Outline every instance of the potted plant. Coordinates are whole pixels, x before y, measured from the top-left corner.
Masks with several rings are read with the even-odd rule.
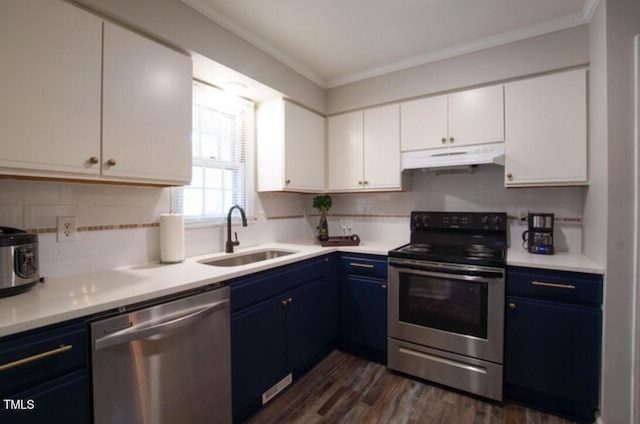
[[[326,213],[328,212],[332,205],[332,200],[330,195],[318,195],[313,198],[313,208],[317,210],[320,214],[320,221],[317,228],[318,230],[318,236],[320,241],[325,241],[329,239],[328,230],[328,225],[326,217]]]

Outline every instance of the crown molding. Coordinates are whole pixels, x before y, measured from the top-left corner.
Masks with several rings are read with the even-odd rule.
[[[516,30],[438,50],[356,73],[337,78],[326,80],[298,61],[266,42],[256,35],[245,29],[240,27],[218,11],[204,0],[179,0],[204,15],[226,29],[274,58],[283,64],[324,89],[329,89],[421,65],[510,43],[578,26],[589,23],[598,4],[599,0],[587,0],[583,8],[582,13],[556,19]]]
[[[197,11],[229,31],[280,62],[304,77],[323,88],[326,88],[327,81],[315,73],[298,61],[288,56],[280,50],[267,43],[258,36],[243,28],[237,25],[204,0],[179,0],[183,3]]]
[[[366,71],[328,80],[324,88],[333,88],[371,78],[433,62],[475,52],[502,45],[582,25],[589,22],[583,13],[556,19],[539,24],[481,39],[434,51],[428,53],[367,70]],[[589,0],[589,3],[597,3],[599,0]],[[592,16],[594,8],[589,10]]]

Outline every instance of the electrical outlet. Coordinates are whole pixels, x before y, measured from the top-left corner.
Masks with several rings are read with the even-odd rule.
[[[68,242],[77,240],[77,217],[73,216],[68,217],[57,217],[57,242]]]

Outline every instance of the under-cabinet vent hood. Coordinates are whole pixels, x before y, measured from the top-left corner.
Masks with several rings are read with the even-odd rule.
[[[402,153],[401,158],[403,170],[418,169],[454,168],[455,167],[468,168],[473,165],[490,164],[494,164],[504,166],[504,143],[491,144],[430,150],[411,151]]]

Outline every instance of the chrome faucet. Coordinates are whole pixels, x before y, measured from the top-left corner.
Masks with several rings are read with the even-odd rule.
[[[240,244],[237,238],[237,233],[234,232],[235,237],[235,241],[231,241],[231,216],[234,209],[238,209],[240,211],[242,219],[242,223],[243,227],[247,227],[247,221],[246,217],[245,212],[242,207],[236,204],[230,208],[228,213],[227,220],[227,236],[225,252],[228,253],[233,253],[233,247]]]

